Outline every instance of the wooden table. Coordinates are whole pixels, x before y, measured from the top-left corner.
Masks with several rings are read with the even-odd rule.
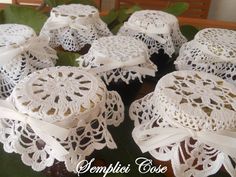
[[[231,29],[236,30],[236,22],[228,22],[216,20],[205,19],[191,18],[182,17],[178,17],[180,25],[190,25],[201,28],[209,28],[207,27],[220,28]]]

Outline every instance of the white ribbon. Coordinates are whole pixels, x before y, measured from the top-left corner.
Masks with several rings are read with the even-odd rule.
[[[143,64],[147,62],[148,54],[145,54],[145,56],[142,56],[135,58],[130,59],[125,61],[121,61],[113,59],[110,58],[105,55],[98,52],[94,52],[95,59],[94,62],[98,65],[102,65],[100,66],[95,68],[91,68],[90,71],[90,72],[97,73],[95,74],[100,73],[112,70],[118,68],[124,68],[130,71],[132,71],[144,74],[145,75],[155,76],[155,71],[154,69],[146,68],[138,66],[138,65]]]
[[[66,27],[70,27],[74,29],[82,29],[86,30],[88,29],[87,25],[90,24],[92,24],[99,18],[99,14],[97,13],[90,17],[75,17],[67,16],[57,15],[53,13],[51,13],[51,15],[45,25],[43,29],[49,31],[58,29]]]
[[[200,131],[195,131],[188,128],[182,127],[175,128],[169,127],[156,127],[146,130],[141,130],[139,129],[146,125],[142,124],[141,124],[134,129],[132,133],[133,137],[135,141],[139,146],[143,153],[154,150],[160,147],[167,146],[168,146],[174,143],[179,143],[187,138],[191,137],[205,144],[223,152],[232,157],[236,158],[236,132],[228,131],[208,131],[204,130]]]
[[[56,55],[56,51],[53,53],[49,54],[45,48],[45,47],[49,48],[48,43],[49,43],[49,39],[44,37],[32,37],[34,38],[30,38],[26,43],[21,45],[22,46],[15,46],[1,47],[0,50],[0,66],[6,64],[14,58],[23,53],[27,51],[41,55],[43,54],[47,54],[49,57],[53,58],[57,57]],[[52,51],[54,51],[53,49]]]
[[[145,27],[145,28],[139,25],[134,24],[127,22],[125,22],[124,25],[124,27],[129,29],[143,33],[157,41],[162,44],[164,44],[168,41],[159,35],[162,34],[168,34],[170,33],[170,29],[168,25],[164,24],[160,24],[158,27],[154,25],[150,24]]]
[[[51,152],[57,160],[63,160],[68,153],[68,151],[54,138],[59,138],[60,140],[64,140],[68,137],[69,131],[69,130],[44,121],[35,119],[21,113],[17,112],[13,105],[8,101],[6,100],[0,100],[0,110],[1,116],[0,114],[0,119],[7,119],[11,120],[20,121],[24,123],[24,124],[28,124],[35,133],[38,136],[48,145],[50,146],[52,150]]]

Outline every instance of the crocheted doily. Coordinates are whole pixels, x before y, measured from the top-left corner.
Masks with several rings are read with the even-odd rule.
[[[65,50],[72,51],[78,51],[83,48],[87,44],[91,44],[95,40],[99,38],[104,36],[108,36],[112,35],[112,34],[107,27],[107,25],[100,19],[98,10],[95,7],[86,5],[76,4],[71,4],[69,5],[63,5],[56,7],[52,9],[51,14],[49,18],[42,29],[41,35],[45,35],[50,37],[50,44],[53,48],[57,47],[61,45]]]
[[[131,15],[128,21],[120,29],[118,34],[121,35],[132,36],[136,38],[145,42],[149,49],[149,54],[158,53],[160,49],[163,49],[165,53],[171,57],[174,52],[178,52],[179,48],[181,47],[183,43],[187,42],[186,38],[181,34],[179,27],[178,21],[176,17],[170,14],[161,11],[149,10],[141,10],[143,11],[138,11]]]
[[[5,24],[0,26],[0,86],[0,99],[3,99],[9,96],[12,91],[14,87],[19,81],[30,73],[36,70],[48,67],[54,66],[55,62],[57,58],[56,52],[48,46],[48,40],[44,38],[37,37],[33,29],[27,26],[14,24]]]
[[[131,37],[125,36],[113,36],[109,37],[104,37],[99,39],[92,44],[91,48],[87,54],[77,59],[78,62],[81,68],[97,74],[103,78],[107,85],[112,81],[117,82],[120,80],[126,82],[127,84],[132,80],[138,78],[142,83],[142,78],[146,76],[146,75],[155,76],[156,66],[149,60],[148,49],[144,43]]]
[[[235,51],[236,45],[236,32],[231,30],[221,29],[209,28],[199,31],[196,36],[194,40],[187,43],[183,45],[180,51],[180,54],[175,63],[178,70],[194,70],[203,71],[214,74],[236,85],[236,49]]]
[[[74,67],[56,67],[42,70],[34,73],[22,80],[15,88],[6,104],[14,105],[15,109],[17,113],[27,117],[26,122],[15,119],[9,116],[8,117],[0,116],[0,140],[4,145],[5,152],[15,152],[21,154],[22,161],[27,165],[31,166],[34,170],[39,171],[53,165],[55,159],[65,162],[66,167],[68,171],[75,171],[78,163],[90,155],[95,150],[100,150],[106,146],[112,149],[117,147],[107,129],[107,124],[117,126],[124,120],[124,107],[120,97],[117,92],[111,92],[107,91],[105,86],[101,80],[86,72]],[[56,138],[60,144],[68,153],[62,157],[58,157],[52,153],[60,147],[49,144],[38,134],[42,131],[47,133],[47,128],[43,126],[36,130],[32,121],[40,121],[36,125],[46,123],[46,126],[58,126],[65,129],[69,132],[65,139]],[[0,110],[3,109],[2,102],[0,102]],[[53,133],[60,133],[53,128]]]
[[[172,167],[175,175],[183,177],[192,177],[207,176],[215,174],[223,165],[232,177],[236,175],[235,161],[236,163],[235,154],[230,151],[228,151],[234,155],[230,157],[224,150],[223,144],[228,141],[229,145],[233,143],[233,137],[236,137],[234,131],[236,127],[236,90],[234,86],[213,75],[202,72],[186,71],[177,71],[163,77],[158,83],[154,92],[149,94],[143,98],[132,103],[130,110],[130,116],[135,122],[135,128],[133,132],[133,138],[139,146],[144,152],[148,151],[157,159],[164,161],[171,161]]]

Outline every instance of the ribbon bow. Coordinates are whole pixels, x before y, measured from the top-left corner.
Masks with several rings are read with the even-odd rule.
[[[3,65],[7,63],[14,58],[24,52],[27,51],[34,53],[38,53],[40,55],[45,54],[45,53],[52,58],[57,58],[56,53],[56,51],[49,53],[48,52],[45,48],[46,47],[48,47],[49,39],[44,37],[34,37],[32,38],[31,38],[24,44],[20,46],[14,46],[4,47],[0,48],[0,65]]]
[[[133,24],[128,22],[125,22],[124,25],[124,27],[129,29],[143,33],[157,41],[162,44],[164,44],[168,41],[159,35],[162,34],[168,34],[170,31],[169,26],[165,24],[163,25],[159,25],[158,27],[154,25],[150,24],[145,27],[145,28],[137,24]]]
[[[228,131],[208,131],[204,130],[200,131],[195,131],[188,128],[182,127],[175,128],[171,127],[156,127],[146,130],[139,131],[144,127],[145,127],[145,124],[141,124],[134,129],[132,133],[133,137],[135,141],[139,146],[143,153],[146,152],[154,150],[160,147],[167,146],[168,146],[174,143],[179,143],[187,138],[191,137],[205,144],[221,151],[227,154],[232,157],[236,158],[236,132]]]
[[[62,140],[63,140],[67,138],[69,133],[69,130],[41,120],[38,120],[17,112],[13,105],[7,100],[0,100],[0,110],[1,116],[0,114],[0,119],[8,119],[22,122],[29,125],[36,135],[40,137],[46,144],[50,146],[52,150],[51,152],[55,157],[58,160],[63,160],[64,156],[68,154],[68,151],[55,139],[58,138]]]
[[[139,64],[143,64],[147,62],[146,59],[148,58],[148,54],[144,55],[146,56],[142,56],[135,58],[134,58],[124,61],[114,60],[116,59],[111,60],[110,57],[109,57],[104,54],[98,52],[94,52],[95,60],[94,59],[95,64],[100,65],[102,65],[98,67],[89,69],[91,70],[89,71],[95,73],[100,73],[112,70],[118,68],[125,68],[128,70],[129,70],[141,73],[146,75],[155,76],[155,69],[146,68],[138,66]]]

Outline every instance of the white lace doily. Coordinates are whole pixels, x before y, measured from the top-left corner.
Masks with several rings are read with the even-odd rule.
[[[120,80],[129,84],[130,81],[138,78],[140,82],[142,82],[142,78],[146,76],[146,75],[155,76],[155,72],[157,71],[156,66],[149,60],[148,49],[144,43],[131,37],[125,36],[113,36],[109,37],[104,37],[97,40],[92,44],[91,48],[87,54],[77,59],[78,62],[81,68],[97,74],[103,78],[107,85],[112,81],[117,82]]]
[[[0,26],[0,99],[3,99],[9,96],[12,91],[14,87],[21,79],[25,77],[32,72],[36,70],[48,67],[54,66],[55,62],[57,58],[56,51],[55,51],[49,47],[47,39],[41,37],[37,37],[33,29],[27,26],[14,24],[5,24]]]
[[[179,177],[192,177],[207,176],[215,174],[223,165],[232,177],[236,175],[236,170],[235,165],[236,160],[235,147],[233,143],[235,143],[236,113],[236,88],[231,84],[226,82],[220,78],[213,75],[202,72],[188,71],[177,71],[163,77],[158,83],[154,92],[149,94],[143,98],[132,103],[130,110],[130,116],[135,122],[135,127],[133,133],[133,138],[143,152],[149,151],[154,158],[164,161],[171,161],[172,167],[175,175]]]
[[[180,51],[180,54],[175,63],[177,70],[195,70],[202,71],[215,74],[216,75],[236,85],[236,49],[235,51],[236,45],[236,32],[231,30],[221,29],[210,28],[199,31],[196,36],[194,40],[187,43],[183,45]]]
[[[143,11],[138,11],[131,15],[129,19],[121,28],[118,33],[119,35],[132,36],[138,39],[143,41],[149,47],[149,54],[158,53],[160,49],[163,49],[165,53],[171,57],[174,52],[178,52],[179,48],[181,47],[183,43],[187,42],[186,38],[181,34],[179,27],[178,21],[176,17],[170,14],[161,11],[151,10],[141,10]]]
[[[95,40],[99,38],[104,36],[108,36],[112,35],[112,34],[107,27],[107,25],[100,19],[98,10],[95,7],[86,5],[76,4],[71,4],[69,5],[63,5],[56,7],[52,9],[51,14],[49,18],[42,29],[41,35],[45,35],[50,37],[50,46],[54,48],[60,46],[62,46],[65,50],[72,51],[78,51],[82,49],[86,44],[91,44]]]
[[[9,153],[14,152],[21,154],[22,161],[27,165],[31,166],[35,171],[40,171],[53,165],[55,159],[64,162],[68,171],[75,171],[77,164],[91,154],[95,150],[100,150],[106,146],[111,149],[116,148],[116,145],[107,129],[107,125],[113,125],[117,126],[124,120],[124,107],[120,97],[117,92],[111,92],[107,91],[105,86],[101,80],[86,72],[74,67],[54,67],[35,72],[24,79],[17,85],[8,100],[0,102],[0,109],[2,113],[0,117],[0,140],[4,145],[4,150]],[[4,112],[4,105],[14,105],[10,107],[16,115],[15,117],[27,117],[22,120],[11,117],[10,111]],[[51,138],[58,136],[57,139],[53,139],[54,143],[46,141],[42,135],[50,136],[50,132],[53,136]],[[68,152],[64,155],[55,155],[59,148]],[[55,129],[65,129],[66,134]],[[47,126],[57,126],[54,128],[47,128]],[[58,137],[62,136],[67,136],[63,139]],[[59,146],[54,144],[59,143]]]

